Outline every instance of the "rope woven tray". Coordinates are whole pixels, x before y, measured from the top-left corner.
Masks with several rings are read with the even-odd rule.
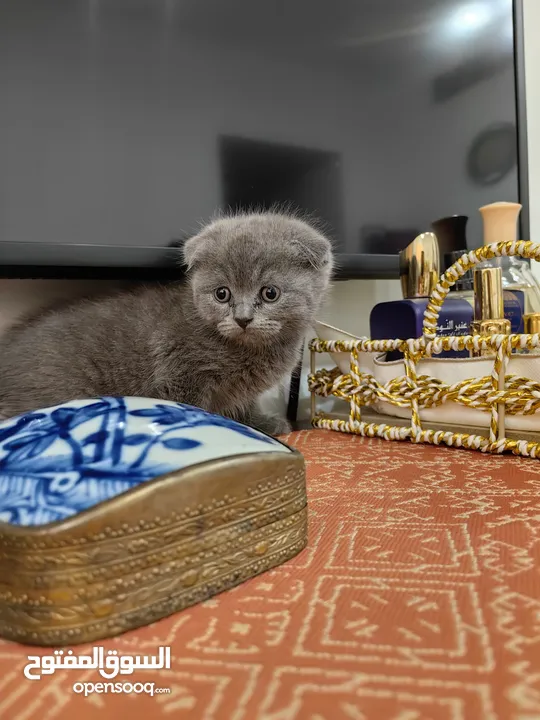
[[[506,437],[505,417],[509,415],[533,415],[540,407],[540,383],[523,376],[507,374],[508,364],[513,351],[529,352],[540,346],[540,336],[523,334],[504,335],[436,337],[438,316],[447,294],[456,281],[477,264],[496,257],[516,255],[540,261],[540,246],[530,241],[518,241],[487,245],[463,255],[441,277],[430,298],[424,314],[423,333],[419,339],[393,339],[372,341],[368,339],[327,341],[316,338],[310,342],[311,366],[308,383],[312,398],[312,426],[390,440],[407,440],[417,443],[442,444],[494,453],[510,452],[525,457],[540,458],[540,442]],[[470,378],[451,384],[418,372],[418,362],[449,350],[473,350],[493,353],[492,374],[477,378]],[[420,416],[421,409],[439,407],[446,403],[453,403],[490,412],[489,435],[476,434],[423,428]],[[381,384],[372,374],[360,371],[359,362],[360,353],[378,353],[398,350],[403,353],[405,374]],[[382,400],[392,406],[410,409],[410,426],[362,421],[362,409]],[[348,419],[335,419],[316,412],[316,396],[341,398],[349,402],[350,410]],[[350,372],[344,374],[338,368],[315,370],[315,353],[350,353]],[[468,361],[456,359],[451,362],[462,363]]]

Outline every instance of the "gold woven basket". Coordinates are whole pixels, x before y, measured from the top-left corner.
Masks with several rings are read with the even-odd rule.
[[[315,339],[310,342],[311,366],[308,384],[312,399],[312,426],[384,439],[460,447],[490,453],[510,452],[525,457],[540,458],[540,433],[523,433],[527,438],[509,437],[505,423],[507,415],[533,415],[540,407],[540,384],[526,377],[507,374],[508,364],[513,351],[528,352],[540,346],[540,336],[523,334],[480,336],[436,336],[438,316],[447,294],[456,281],[477,264],[501,256],[519,256],[540,261],[540,246],[530,241],[518,241],[487,245],[463,255],[441,277],[429,300],[424,316],[422,337],[415,339],[394,339],[371,341],[367,338],[348,341]],[[420,360],[438,355],[444,350],[473,350],[493,353],[492,374],[447,385],[439,379],[417,373]],[[489,436],[473,432],[458,431],[466,428],[436,429],[423,427],[420,417],[421,409],[439,407],[448,402],[490,412]],[[405,374],[383,385],[371,374],[359,370],[359,353],[380,353],[398,349],[404,356]],[[362,416],[379,401],[410,410],[410,425],[371,421]],[[316,396],[340,398],[349,402],[349,419],[334,418],[316,411]],[[316,370],[316,353],[350,353],[350,372],[344,374],[337,368]]]

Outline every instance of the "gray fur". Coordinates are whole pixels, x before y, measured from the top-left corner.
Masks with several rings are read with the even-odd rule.
[[[324,298],[334,266],[330,241],[314,226],[300,218],[277,212],[240,215],[217,218],[184,244],[183,254],[188,270],[187,280],[172,286],[153,286],[106,298],[80,301],[29,317],[8,330],[0,342],[0,413],[4,418],[75,399],[100,396],[136,396],[170,400],[191,404],[241,421],[275,435],[289,430],[285,419],[262,417],[256,405],[261,394],[277,385],[292,371],[300,356],[303,339]],[[282,292],[275,302],[263,302],[260,288],[272,285]],[[214,296],[215,289],[224,285],[233,293],[229,302],[219,303]],[[235,318],[250,322],[243,330]]]

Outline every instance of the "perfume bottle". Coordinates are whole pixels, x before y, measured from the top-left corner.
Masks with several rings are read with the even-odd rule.
[[[449,292],[452,297],[460,297],[466,300],[474,307],[474,292],[472,271],[468,270],[461,278],[459,278],[451,288]],[[445,271],[449,269],[462,256],[467,253],[466,249],[445,253],[444,260],[444,265]]]
[[[526,259],[514,256],[496,258],[483,262],[480,267],[500,267],[502,272],[502,281],[503,289],[512,292],[515,300],[523,306],[522,315],[540,312],[540,287]],[[484,233],[483,244],[486,245],[499,242],[516,241],[518,220],[522,207],[520,203],[502,202],[497,202],[482,207],[479,209],[483,219],[483,227]],[[523,332],[523,325],[516,332]]]
[[[511,290],[507,288],[503,290],[504,317],[511,321],[511,332],[516,334],[524,332],[523,327],[523,316],[525,312],[525,293],[523,290],[513,289]],[[460,278],[450,290],[450,296],[455,297],[460,297],[468,301],[474,308],[474,287],[472,270],[469,270]],[[445,270],[452,266],[467,251],[465,250],[445,254]],[[481,263],[481,267],[485,267],[485,263]]]
[[[372,340],[417,338],[422,335],[424,315],[431,294],[438,282],[440,271],[440,259],[438,241],[434,233],[428,232],[420,235],[400,253],[400,275],[403,300],[379,303],[372,310],[370,316],[370,334]],[[450,336],[467,335],[473,318],[473,310],[470,302],[462,298],[455,298],[447,296],[440,311],[437,332],[437,336]],[[435,357],[468,357],[468,351],[445,351]],[[386,361],[402,359],[403,355],[400,351],[392,351],[386,354]]]
[[[511,334],[511,322],[504,317],[504,309],[502,275],[501,267],[478,268],[474,269],[473,281],[474,285],[474,318],[470,328],[470,335],[480,335]],[[476,357],[496,354],[495,349],[490,348],[483,350],[471,350],[471,356]]]
[[[438,238],[439,250],[443,257],[451,253],[457,252],[467,247],[466,232],[466,228],[468,220],[468,216],[460,215],[453,215],[436,220],[432,224],[432,228]],[[468,252],[464,249],[463,252]]]
[[[534,334],[540,334],[540,313],[533,313],[524,315],[523,319],[524,323],[524,333],[533,335]],[[537,347],[530,350],[528,349],[518,350],[519,354],[540,355],[540,347]]]
[[[540,334],[540,313],[533,313],[531,314],[526,314],[523,319],[524,319],[525,334]]]
[[[466,227],[468,220],[467,216],[457,215],[435,221],[432,226],[436,231],[440,246],[443,237],[446,248],[454,248],[444,254],[444,266],[445,272],[450,267],[464,254],[468,252],[467,248]],[[525,294],[523,290],[505,288],[503,294],[505,317],[510,320],[513,333],[523,333],[523,315],[525,311]],[[451,297],[459,297],[468,300],[474,308],[473,271],[467,271],[450,289]]]
[[[440,249],[444,251],[444,271],[448,270],[462,255],[467,253],[467,247],[466,228],[469,216],[459,215],[448,216],[432,222],[432,227],[437,237]],[[472,306],[474,305],[473,280],[470,270],[465,275],[458,279],[450,289],[451,298],[462,298],[468,301]]]

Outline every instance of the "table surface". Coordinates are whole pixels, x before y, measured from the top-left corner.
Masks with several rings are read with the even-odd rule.
[[[154,625],[102,643],[120,654],[156,655],[160,646],[171,647],[171,670],[140,671],[114,681],[151,682],[172,692],[154,695],[93,694],[86,698],[71,692],[74,682],[105,682],[95,670],[61,670],[38,681],[26,680],[22,671],[34,649],[0,641],[0,718],[61,720],[116,719],[122,709],[132,718],[188,718],[198,720],[364,719],[369,720],[509,720],[540,717],[540,461],[482,454],[478,452],[369,439],[327,431],[296,431],[286,439],[306,457],[310,521],[309,546],[293,560],[226,593]]]

